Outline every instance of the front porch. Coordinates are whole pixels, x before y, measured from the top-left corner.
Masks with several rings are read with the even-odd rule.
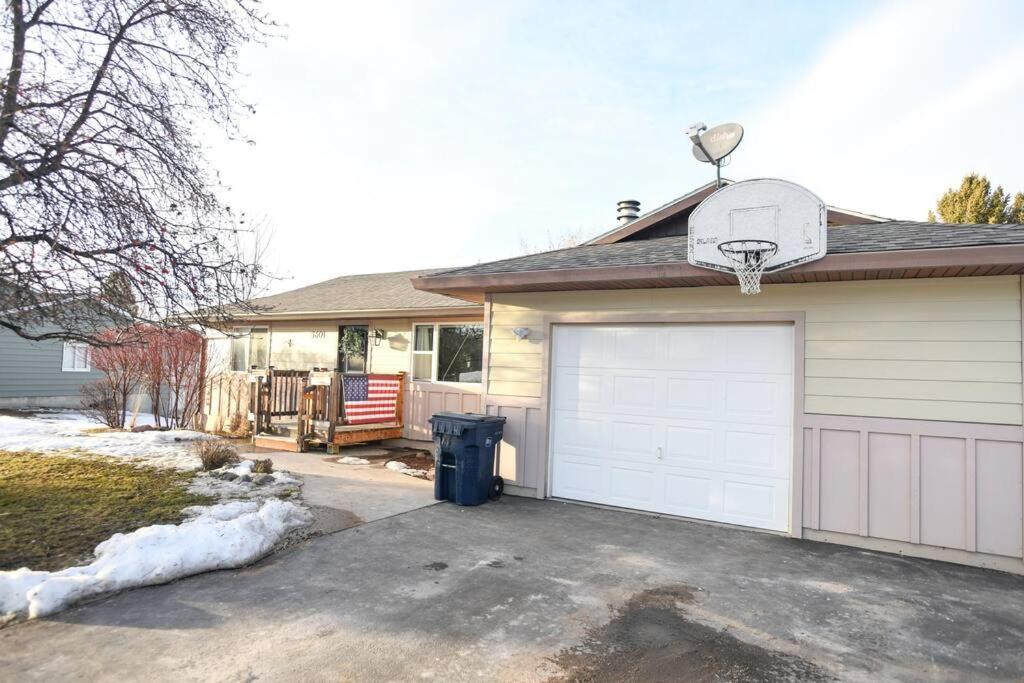
[[[317,368],[309,371],[297,370],[279,370],[269,367],[265,369],[253,369],[249,376],[249,415],[253,446],[293,452],[302,452],[312,447],[325,446],[329,453],[350,444],[402,438],[405,425],[403,419],[406,384],[406,373],[402,372],[392,375],[376,374],[349,374]],[[346,393],[346,382],[363,386],[363,396],[351,389]]]

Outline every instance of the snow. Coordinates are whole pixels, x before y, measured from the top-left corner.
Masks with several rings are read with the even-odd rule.
[[[212,496],[222,502],[212,506],[193,506],[183,511],[187,520],[178,525],[154,525],[111,537],[97,546],[93,563],[56,572],[34,571],[28,568],[0,572],[0,622],[20,616],[32,618],[51,614],[87,597],[134,587],[161,583],[198,573],[250,564],[269,552],[288,532],[311,523],[312,514],[295,503],[284,501],[279,497],[297,497],[302,481],[285,470],[265,475],[253,474],[254,461],[248,460],[210,472],[199,472],[188,486],[191,492]],[[104,426],[75,411],[37,413],[20,417],[0,416],[0,450],[50,453],[64,457],[87,457],[93,454],[125,459],[134,463],[190,471],[200,469],[200,459],[191,451],[191,441],[218,437],[187,430],[132,432],[90,431]],[[137,424],[152,424],[152,416],[140,415]]]
[[[78,601],[94,595],[135,587],[163,583],[197,573],[246,565],[265,555],[286,533],[311,523],[311,513],[293,503],[272,499],[261,503],[252,501],[234,501],[207,507],[193,507],[185,510],[192,518],[178,525],[157,525],[145,527],[127,534],[116,534],[96,547],[94,561],[88,565],[65,569],[57,572],[35,571],[25,568],[13,571],[0,572],[0,614],[8,618],[19,615],[36,618],[57,612]]]
[[[370,461],[364,458],[357,457],[353,456],[345,456],[338,459],[337,461],[339,464],[352,465],[366,465],[370,464]]]
[[[421,478],[427,478],[428,474],[428,470],[413,468],[400,461],[389,461],[384,465],[387,469],[401,473],[410,476]]]
[[[189,430],[150,431],[137,433],[116,431],[91,433],[87,430],[102,428],[103,425],[77,412],[67,411],[40,414],[29,417],[0,416],[0,450],[52,452],[59,451],[87,451],[92,454],[143,461],[149,465],[184,470],[199,469],[199,460],[191,451],[189,442],[217,437]],[[142,423],[151,422],[152,416],[139,415]]]
[[[251,474],[255,462],[246,459],[237,465],[224,467],[210,472],[200,472],[189,486],[189,491],[201,495],[213,496],[220,499],[235,498],[255,499],[296,495],[302,481],[286,471],[276,471],[266,476],[262,483],[257,483],[261,476]],[[227,472],[237,478],[222,478]]]

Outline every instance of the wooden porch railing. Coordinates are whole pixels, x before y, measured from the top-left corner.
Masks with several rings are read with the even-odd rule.
[[[347,443],[360,436],[358,426],[345,425],[343,406],[343,390],[344,374],[315,367],[312,371],[288,370],[276,370],[271,367],[264,372],[255,369],[251,375],[250,402],[254,437],[271,431],[273,418],[294,416],[296,420],[295,436],[298,450],[303,450],[306,443],[336,443],[339,427],[351,434],[345,439]],[[395,427],[401,429],[403,422],[403,410],[406,387],[406,373],[398,373],[399,388],[393,422]],[[365,432],[367,440],[380,429],[367,424]]]

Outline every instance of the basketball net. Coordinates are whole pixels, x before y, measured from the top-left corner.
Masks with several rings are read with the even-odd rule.
[[[734,264],[734,271],[739,281],[741,294],[756,294],[760,292],[761,279],[768,262],[778,251],[777,243],[766,240],[731,240],[718,245],[719,251]]]

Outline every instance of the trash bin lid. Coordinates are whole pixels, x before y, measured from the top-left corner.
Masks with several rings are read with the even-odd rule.
[[[431,422],[436,419],[476,423],[499,423],[504,424],[507,418],[503,416],[488,415],[469,413],[441,412],[435,414],[430,418]]]

